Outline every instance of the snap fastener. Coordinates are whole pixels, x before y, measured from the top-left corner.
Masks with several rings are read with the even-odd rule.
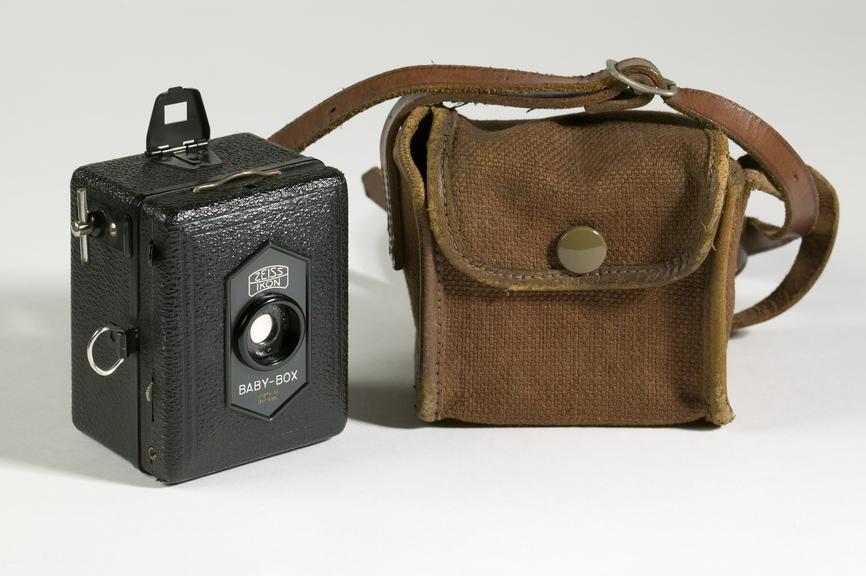
[[[598,269],[605,260],[607,248],[605,240],[599,232],[589,226],[575,226],[561,235],[557,243],[557,257],[564,268],[575,274],[585,274]]]

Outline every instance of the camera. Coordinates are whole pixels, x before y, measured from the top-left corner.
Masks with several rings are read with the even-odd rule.
[[[345,179],[338,170],[249,133],[210,139],[210,127],[199,91],[177,86],[156,97],[143,153],[77,168],[71,179],[71,275],[72,417],[76,427],[164,483],[180,482],[327,439],[344,429],[347,413],[347,209]]]

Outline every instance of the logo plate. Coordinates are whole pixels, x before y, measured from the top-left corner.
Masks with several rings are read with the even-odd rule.
[[[289,268],[284,265],[269,265],[261,268],[255,271],[248,276],[248,295],[251,297],[265,290],[274,289],[286,289],[289,285]]]
[[[245,312],[265,295],[285,297],[300,309],[301,317],[306,320],[309,308],[309,260],[268,241],[226,277],[225,373],[226,403],[232,407],[248,414],[269,419],[274,418],[279,410],[288,404],[309,381],[310,352],[306,324],[296,351],[289,358],[270,367],[250,365],[239,351],[239,334]]]

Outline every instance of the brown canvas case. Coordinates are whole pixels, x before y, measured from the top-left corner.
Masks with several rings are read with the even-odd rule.
[[[403,125],[394,154],[404,183],[401,187],[404,266],[419,332],[418,411],[423,420],[453,419],[492,424],[669,424],[704,419],[723,424],[732,418],[725,390],[725,351],[729,329],[736,244],[740,231],[732,225],[742,219],[743,172],[727,157],[727,139],[717,130],[705,129],[674,116],[639,112],[594,116],[570,116],[510,124],[471,122],[455,111],[439,108],[417,108]],[[559,235],[577,224],[591,226],[605,237],[608,247],[606,261],[596,271],[576,276],[561,268],[552,250]],[[651,157],[646,152],[646,142],[653,142]]]
[[[274,135],[274,141],[300,148],[372,103],[406,93],[390,115],[382,136],[382,169],[364,175],[368,193],[388,210],[394,265],[404,270],[417,329],[417,410],[421,419],[516,425],[668,425],[704,420],[721,426],[733,418],[726,391],[727,343],[731,330],[769,319],[796,303],[820,275],[832,247],[839,215],[835,192],[822,176],[805,165],[781,137],[757,117],[725,99],[705,92],[675,88],[648,62],[634,59],[587,77],[554,77],[514,71],[431,66],[397,70],[366,80],[330,98]],[[777,290],[758,304],[734,316],[734,278],[748,256],[797,239],[802,243],[793,268]],[[587,111],[542,119],[514,121],[475,121],[441,103],[456,100],[551,108],[583,106]],[[607,251],[597,268],[580,274],[565,268],[557,250],[558,238],[578,225],[603,237]],[[783,200],[787,218],[780,228],[743,216],[748,197],[756,189]],[[679,114],[630,110],[646,103],[654,87]],[[752,154],[736,161],[729,157],[728,136]]]

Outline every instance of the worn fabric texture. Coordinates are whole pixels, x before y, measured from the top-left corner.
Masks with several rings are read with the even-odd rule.
[[[733,308],[733,277],[746,194],[742,169],[728,158],[726,137],[674,114],[639,112],[570,115],[550,119],[513,122],[478,122],[443,107],[419,107],[404,121],[393,152],[400,175],[401,215],[403,229],[404,269],[418,331],[417,384],[419,417],[428,421],[451,419],[477,423],[523,425],[663,425],[705,420],[721,425],[733,419],[725,384],[726,349]],[[557,237],[574,225],[592,226],[607,239],[607,260],[596,272],[573,275],[559,265],[554,254]]]

